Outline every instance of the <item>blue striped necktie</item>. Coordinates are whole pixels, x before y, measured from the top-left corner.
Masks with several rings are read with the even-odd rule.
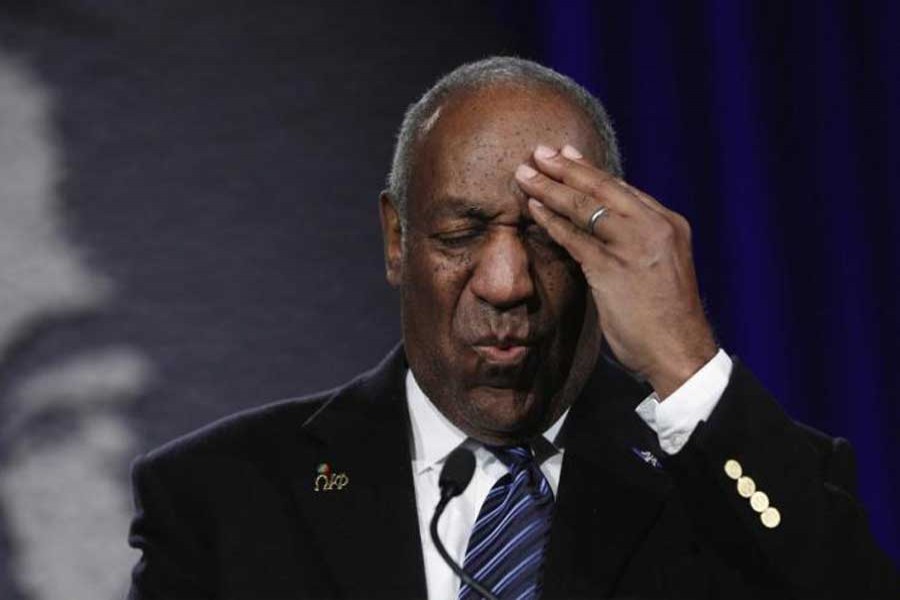
[[[542,567],[550,534],[553,505],[552,490],[534,460],[531,450],[528,446],[488,447],[508,468],[509,472],[498,480],[487,496],[481,508],[468,543],[464,565],[466,571],[502,599],[534,599],[540,595]],[[462,585],[457,600],[474,600],[481,597],[467,585]]]

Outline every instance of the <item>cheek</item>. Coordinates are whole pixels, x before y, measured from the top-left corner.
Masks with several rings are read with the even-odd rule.
[[[415,312],[427,314],[434,325],[449,321],[469,278],[473,261],[471,257],[466,255],[455,255],[451,256],[428,247],[426,243],[410,244],[407,250],[404,268],[404,289]]]
[[[558,316],[570,313],[575,305],[583,302],[586,288],[586,282],[582,272],[577,263],[571,260],[554,260],[537,266],[536,271],[541,284],[544,299],[552,309],[553,313]]]

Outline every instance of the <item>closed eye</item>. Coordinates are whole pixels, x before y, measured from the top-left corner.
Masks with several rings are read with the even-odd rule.
[[[478,240],[484,232],[484,228],[470,228],[448,232],[440,233],[433,236],[444,246],[450,248],[459,248],[474,242]]]

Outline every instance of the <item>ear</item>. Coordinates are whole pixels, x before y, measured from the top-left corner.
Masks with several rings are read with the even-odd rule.
[[[402,280],[402,229],[400,215],[388,190],[383,190],[380,195],[379,201],[380,215],[383,238],[386,278],[389,284],[394,287],[398,287]]]

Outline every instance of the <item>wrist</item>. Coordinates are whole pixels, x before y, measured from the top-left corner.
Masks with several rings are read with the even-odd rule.
[[[711,340],[701,347],[687,353],[671,354],[646,378],[661,402],[677,390],[714,357],[718,351],[718,346]]]

